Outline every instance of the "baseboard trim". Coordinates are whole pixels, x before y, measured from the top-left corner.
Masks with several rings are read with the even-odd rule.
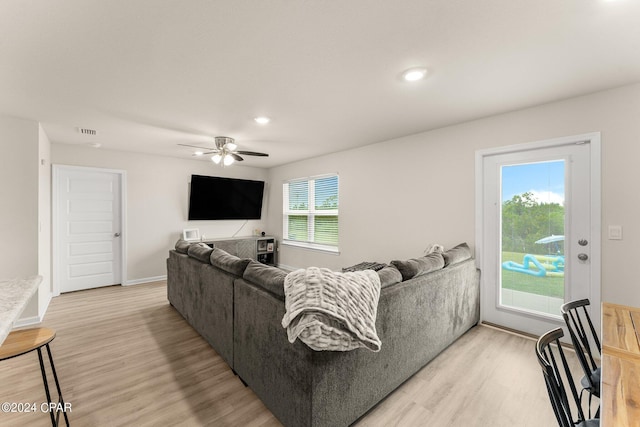
[[[502,331],[510,334],[519,336],[533,341],[537,341],[539,337],[537,335],[528,333],[500,325],[489,322],[483,321],[479,325],[486,327]],[[571,343],[561,342],[561,345],[569,350],[574,351],[574,347]]]
[[[506,332],[532,340],[536,341],[539,337],[533,334],[528,333],[504,326],[485,321],[482,321],[480,324],[484,326],[499,330]]]
[[[39,316],[30,316],[32,317],[23,318],[16,320],[13,325],[13,328],[19,328],[27,326],[30,326],[38,324],[42,322],[43,318]]]
[[[131,280],[127,280],[123,285],[124,286],[128,286],[142,284],[160,281],[164,281],[168,279],[166,275],[161,275],[163,276],[157,276],[138,279]]]

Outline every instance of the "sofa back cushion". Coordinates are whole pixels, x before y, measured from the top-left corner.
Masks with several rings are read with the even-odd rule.
[[[205,263],[209,263],[209,260],[212,250],[209,246],[204,243],[195,243],[190,245],[187,252],[189,256],[198,260]]]
[[[266,290],[276,295],[282,299],[284,299],[284,283],[287,273],[280,269],[251,260],[244,272],[243,278],[247,281],[260,286]]]
[[[386,287],[397,283],[402,282],[403,278],[399,270],[393,265],[387,266],[378,271],[377,272],[380,278],[381,288],[385,288]]]
[[[445,267],[454,264],[464,261],[471,258],[471,250],[466,242],[458,245],[448,250],[443,253],[444,263],[445,261]]]
[[[176,242],[175,249],[176,251],[180,253],[186,254],[188,253],[188,249],[191,245],[193,243],[183,240],[184,239],[180,239]]]
[[[408,280],[414,277],[433,271],[441,269],[444,267],[444,259],[442,254],[438,253],[432,253],[423,257],[401,261],[397,260],[391,261],[391,264],[395,266],[400,272],[404,281]]]
[[[242,277],[245,270],[251,260],[247,258],[240,258],[230,254],[223,250],[215,247],[210,254],[210,263],[214,266],[239,277]]]

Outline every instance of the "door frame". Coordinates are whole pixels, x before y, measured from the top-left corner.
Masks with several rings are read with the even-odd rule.
[[[545,148],[550,148],[585,141],[589,141],[590,153],[590,214],[591,218],[590,243],[590,256],[591,280],[589,292],[589,301],[598,301],[598,304],[591,304],[591,316],[595,329],[600,331],[601,317],[601,232],[601,136],[600,132],[587,133],[551,139],[477,150],[475,154],[475,214],[476,266],[480,269],[483,264],[483,254],[490,248],[485,248],[483,207],[484,195],[483,191],[484,183],[484,157]],[[485,282],[485,276],[481,274],[481,301],[483,291],[488,286],[496,286]],[[485,321],[482,304],[480,310],[480,322]]]
[[[110,173],[119,175],[120,189],[120,222],[121,226],[120,251],[121,256],[120,263],[120,279],[121,285],[125,285],[127,280],[127,269],[126,258],[127,260],[126,243],[127,230],[126,221],[126,171],[124,170],[102,168],[79,166],[57,164],[53,164],[52,167],[52,269],[52,292],[54,297],[60,295],[59,262],[59,251],[58,247],[60,232],[58,222],[59,195],[58,182],[58,178],[61,171],[76,171]]]

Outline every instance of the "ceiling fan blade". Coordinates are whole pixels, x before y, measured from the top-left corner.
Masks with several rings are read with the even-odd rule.
[[[268,157],[269,155],[265,153],[256,152],[250,151],[246,151],[238,150],[237,153],[245,155],[255,156]]]
[[[192,157],[200,157],[209,155],[219,153],[218,151],[209,151],[207,152],[203,152],[200,154],[192,154]]]
[[[236,153],[230,152],[232,153],[228,153],[237,161],[243,161],[244,159]]]
[[[188,147],[195,148],[202,150],[214,150],[214,148],[198,146],[186,144],[180,144],[180,143],[176,145]]]

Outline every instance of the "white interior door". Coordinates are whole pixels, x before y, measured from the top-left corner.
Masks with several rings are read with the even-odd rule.
[[[122,174],[117,171],[54,165],[54,281],[54,291],[67,292],[122,283],[122,262],[123,240],[121,199],[122,189]]]
[[[593,151],[599,152],[599,138],[594,134],[522,146],[517,146],[481,153],[479,161],[481,172],[481,237],[482,304],[481,309],[483,321],[538,335],[564,324],[559,307],[565,302],[585,298],[590,299],[592,319],[599,325],[600,311],[600,282],[599,168],[594,166]]]

